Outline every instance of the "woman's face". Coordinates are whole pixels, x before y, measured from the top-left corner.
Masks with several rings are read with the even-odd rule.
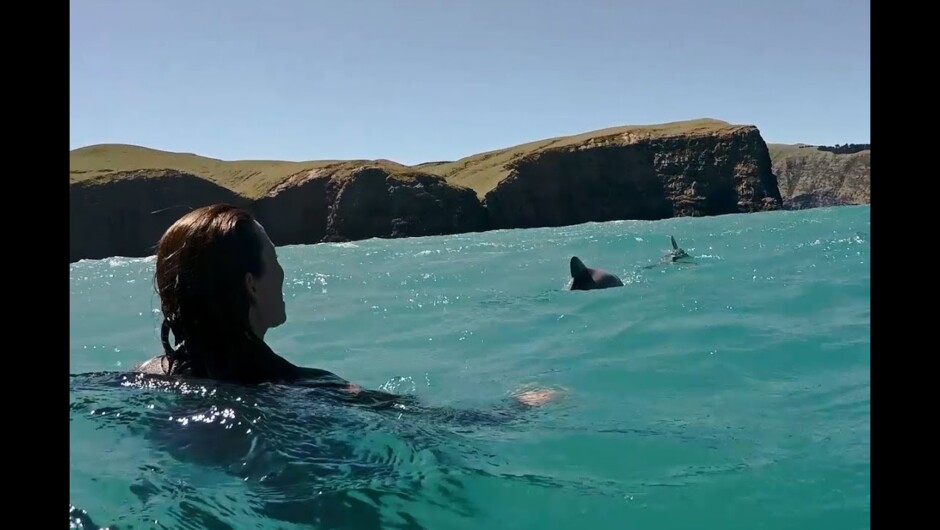
[[[252,302],[249,311],[249,320],[253,330],[259,338],[263,338],[267,330],[283,324],[286,320],[286,309],[283,294],[284,271],[278,261],[276,249],[262,226],[256,222],[256,226],[262,243],[262,271],[260,276],[255,276],[250,273],[246,274],[246,286]]]

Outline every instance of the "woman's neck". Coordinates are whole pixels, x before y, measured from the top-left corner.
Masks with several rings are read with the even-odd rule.
[[[262,338],[257,338],[260,347],[258,352],[264,365],[268,369],[268,373],[278,378],[292,379],[300,376],[300,368],[279,355],[270,348]]]

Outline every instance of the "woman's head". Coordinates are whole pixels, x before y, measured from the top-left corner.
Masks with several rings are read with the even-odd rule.
[[[157,246],[155,282],[164,318],[164,350],[169,361],[171,373],[185,370],[195,376],[239,379],[243,370],[255,368],[265,331],[286,321],[282,289],[284,276],[273,245],[263,229],[247,211],[230,205],[213,205],[194,210],[178,220],[164,233]],[[171,347],[167,335],[171,330],[177,347]]]

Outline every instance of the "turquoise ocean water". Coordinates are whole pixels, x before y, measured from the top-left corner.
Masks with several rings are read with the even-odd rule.
[[[120,371],[158,352],[159,303],[152,286],[153,259],[116,258],[70,265],[70,521],[83,528],[469,528],[857,529],[870,527],[870,208],[865,206],[645,222],[627,221],[556,228],[278,248],[286,274],[287,324],[268,333],[271,347],[297,364],[328,369],[363,386],[416,394],[428,408],[416,411],[371,411],[337,404],[301,389],[171,385],[124,376]],[[570,255],[620,275],[625,288],[585,292],[563,292]],[[534,386],[563,389],[563,398],[540,409],[497,415],[513,391]],[[693,256],[694,264],[652,267],[668,247],[670,234]]]

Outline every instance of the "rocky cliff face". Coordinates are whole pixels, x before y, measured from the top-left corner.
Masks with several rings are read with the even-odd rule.
[[[871,179],[870,170],[870,149],[841,152],[832,152],[839,150],[803,145],[770,145],[774,169],[785,208],[794,209],[847,205],[869,204]]]
[[[70,262],[82,259],[99,259],[114,256],[139,257],[154,254],[157,242],[165,230],[178,218],[192,209],[214,203],[246,204],[246,200],[225,188],[194,175],[174,170],[140,170],[114,173],[106,177],[72,183],[70,187]]]
[[[478,155],[452,162],[436,162],[409,167],[387,161],[305,162],[253,161],[226,161],[120,145],[93,146],[70,153],[70,259],[150,255],[164,230],[188,210],[221,201],[246,206],[256,213],[276,245],[450,234],[492,229],[564,225],[620,219],[652,219],[773,210],[781,207],[781,196],[772,172],[769,152],[757,129],[713,120],[697,120],[652,126],[629,126],[540,141]]]
[[[654,220],[676,216],[704,216],[780,209],[782,203],[771,168],[769,153],[756,128],[727,126],[698,133],[669,136],[634,134],[620,134],[591,138],[561,146],[551,146],[523,156],[505,165],[506,174],[484,197],[493,228],[516,228],[563,225],[624,219]]]
[[[374,237],[390,238],[438,235],[486,230],[486,213],[472,190],[448,184],[442,177],[409,170],[403,166],[386,164],[349,167],[348,163],[299,173],[253,204],[258,217],[278,244],[296,244],[367,239]]]
[[[396,164],[362,165],[339,163],[323,168],[300,172],[258,199],[250,200],[203,178],[176,170],[140,170],[114,173],[106,176],[72,183],[70,191],[70,261],[115,256],[139,257],[153,254],[159,238],[174,221],[190,210],[210,204],[223,202],[247,207],[255,213],[276,245],[317,243],[323,241],[347,241],[376,237],[391,238],[449,234],[478,231],[487,229],[486,212],[472,190],[449,184],[441,177],[409,170]]]

